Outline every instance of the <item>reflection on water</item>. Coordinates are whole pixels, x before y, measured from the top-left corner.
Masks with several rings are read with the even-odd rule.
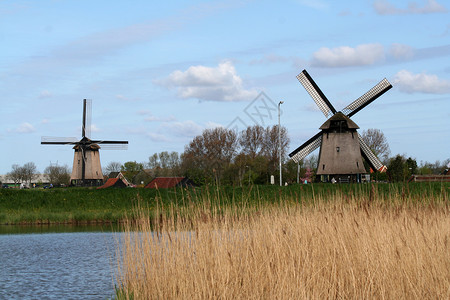
[[[40,226],[9,226],[0,226],[1,232],[6,234],[0,234],[0,299],[104,299],[112,297],[114,293],[114,276],[117,263],[115,253],[116,246],[122,235],[121,233],[112,232],[113,227],[109,226],[109,233],[102,227],[89,228],[85,226],[49,226],[52,228],[44,228]]]
[[[116,224],[96,225],[83,225],[61,224],[60,225],[54,224],[47,224],[43,225],[0,225],[0,234],[20,234],[43,233],[61,233],[84,232],[116,232],[120,231],[120,226]]]

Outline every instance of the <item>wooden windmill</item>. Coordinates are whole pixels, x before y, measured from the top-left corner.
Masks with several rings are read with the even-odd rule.
[[[76,186],[98,186],[103,184],[103,175],[100,162],[99,149],[102,148],[98,145],[105,145],[107,149],[126,149],[129,141],[93,140],[90,138],[91,124],[91,110],[92,104],[91,100],[83,99],[83,106],[82,135],[81,141],[75,138],[42,137],[41,144],[52,145],[73,145],[74,155],[73,165],[71,179],[71,185]]]
[[[291,153],[288,155],[297,163],[319,147],[320,147],[318,166],[316,174],[324,182],[361,182],[361,175],[368,173],[364,166],[362,158],[364,158],[373,171],[385,171],[386,168],[375,155],[357,132],[358,125],[350,119],[352,116],[389,90],[392,86],[385,78],[366,93],[345,107],[342,112],[337,112],[333,106],[307,72],[305,69],[296,77],[299,81],[308,92],[328,120],[320,127],[321,131],[315,135]]]

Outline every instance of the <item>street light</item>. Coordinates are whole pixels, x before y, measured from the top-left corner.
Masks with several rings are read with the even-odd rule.
[[[282,186],[282,167],[281,150],[281,132],[280,115],[280,105],[284,103],[284,101],[280,101],[278,105],[278,126],[279,144],[279,162],[280,182],[280,186]]]

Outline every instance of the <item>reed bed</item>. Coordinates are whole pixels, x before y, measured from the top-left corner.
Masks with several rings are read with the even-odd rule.
[[[315,196],[311,201],[300,201],[291,196],[249,206],[242,202],[238,205],[219,206],[213,205],[220,195],[206,195],[199,201],[180,206],[164,207],[165,214],[158,213],[158,204],[156,216],[150,219],[145,207],[138,207],[136,215],[141,214],[141,218],[124,223],[125,236],[117,248],[119,260],[116,276],[117,287],[116,296],[120,299],[325,299],[329,298],[350,299],[450,299],[450,256],[449,245],[450,229],[449,206],[445,195],[419,200],[395,194],[391,197],[377,194],[376,190],[371,192],[369,197],[348,196],[337,191],[332,194]]]

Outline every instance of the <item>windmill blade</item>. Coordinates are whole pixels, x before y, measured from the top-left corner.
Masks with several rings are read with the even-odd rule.
[[[360,144],[361,153],[370,166],[374,171],[382,171],[386,168],[385,167],[372,151],[359,134],[358,135],[358,136]]]
[[[124,145],[128,144],[128,141],[120,141],[104,140],[91,140],[92,143],[99,144],[126,144]]]
[[[363,95],[344,108],[342,112],[348,116],[348,118],[352,116],[379,97],[391,88],[393,87],[386,78],[385,78]]]
[[[295,150],[289,154],[289,158],[290,156],[296,163],[303,159],[309,154],[315,150],[321,145],[322,139],[322,132],[319,132]]]
[[[317,85],[305,69],[296,77],[313,99],[319,108],[324,114],[327,119],[329,114],[335,114],[336,112],[335,108],[332,105]]]
[[[78,143],[78,139],[74,137],[54,137],[45,136],[41,137],[41,144],[45,144],[64,145],[72,145]]]
[[[101,144],[101,149],[104,150],[127,150],[128,148],[128,144]]]
[[[107,150],[127,150],[128,148],[128,141],[119,141],[101,140],[94,140],[90,142],[97,144],[100,144],[102,149]]]
[[[92,110],[92,100],[90,99],[84,99],[83,102],[83,113],[82,132],[82,137],[85,137],[90,138],[91,136],[91,130]]]

